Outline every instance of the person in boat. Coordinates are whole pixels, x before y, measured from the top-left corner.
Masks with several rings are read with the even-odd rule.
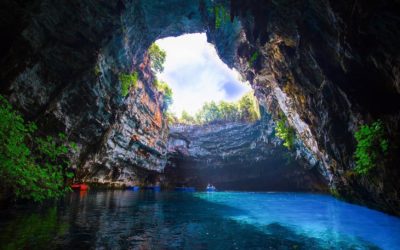
[[[216,190],[215,186],[211,184],[208,183],[206,190],[208,191],[212,191]]]

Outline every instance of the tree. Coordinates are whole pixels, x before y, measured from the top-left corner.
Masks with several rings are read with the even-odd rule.
[[[228,102],[224,101],[221,101],[219,104],[219,110],[221,115],[221,119],[227,121],[236,121],[240,119],[240,115],[239,108],[237,104],[237,103]]]
[[[259,105],[253,93],[252,92],[248,92],[240,99],[238,103],[240,111],[241,119],[247,121],[253,122],[259,119],[260,117]]]
[[[170,124],[174,124],[179,122],[179,119],[175,116],[176,115],[172,113],[167,111],[165,114],[168,122]]]
[[[221,101],[217,103],[213,101],[204,103],[200,110],[190,119],[191,123],[201,124],[215,122],[219,121],[226,122],[244,121],[249,122],[254,122],[260,118],[259,104],[254,96],[253,92],[249,92],[242,97],[239,101],[235,102],[231,102]]]
[[[150,58],[151,66],[151,67],[154,72],[154,73],[159,72],[159,73],[163,72],[164,68],[164,64],[166,59],[166,52],[159,47],[156,43],[154,43],[149,47],[148,52],[148,54]]]
[[[163,94],[164,101],[165,105],[165,110],[167,110],[169,106],[173,103],[173,92],[169,85],[165,82],[163,81],[155,80],[154,84],[157,90]]]
[[[206,103],[204,104],[202,109],[203,111],[203,119],[206,123],[218,120],[220,120],[221,114],[219,108],[219,106],[213,101],[209,102],[211,103]]]
[[[195,120],[193,116],[191,116],[188,112],[184,110],[183,112],[182,110],[181,118],[179,120],[180,123],[189,124],[195,124]]]

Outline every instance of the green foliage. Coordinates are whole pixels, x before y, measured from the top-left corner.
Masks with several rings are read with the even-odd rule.
[[[101,70],[99,64],[96,64],[95,68],[94,69],[95,74],[96,76],[100,76],[101,74]]]
[[[253,66],[255,62],[258,58],[260,54],[258,51],[255,51],[250,58],[248,63],[249,65],[249,67],[253,67]]]
[[[223,26],[225,23],[230,22],[230,15],[229,13],[224,6],[220,5],[218,5],[214,7],[215,21],[215,28],[217,29]]]
[[[356,160],[356,168],[354,169],[355,173],[363,175],[366,174],[380,162],[383,161],[388,152],[389,145],[386,133],[382,121],[378,120],[370,125],[366,124],[361,126],[359,130],[355,132],[355,138],[357,142],[356,150],[354,155]]]
[[[166,117],[168,122],[168,124],[173,124],[178,123],[178,119],[173,113],[166,111],[168,112],[165,112]]]
[[[31,123],[26,123],[23,119],[12,107],[5,98],[0,95],[0,187],[10,189],[17,198],[39,201],[49,198],[54,198],[60,196],[69,189],[64,187],[65,168],[68,164],[66,159],[66,155],[70,149],[70,145],[63,143],[66,139],[65,134],[59,134],[58,138],[49,137],[41,138],[33,135],[37,128],[35,124]]]
[[[179,121],[180,123],[187,124],[195,124],[196,122],[195,123],[195,118],[192,116],[186,111],[182,111],[181,117]]]
[[[165,106],[166,104],[166,110],[173,102],[173,92],[169,85],[165,82],[164,81],[160,81],[156,80],[154,84],[155,84],[156,89],[163,94],[164,100]]]
[[[238,102],[240,114],[240,119],[247,121],[253,122],[259,119],[260,117],[260,111],[258,102],[254,95],[252,91],[250,91],[241,98]]]
[[[331,188],[330,191],[331,195],[338,199],[342,198],[341,197],[337,189],[333,188]]]
[[[150,58],[152,70],[156,73],[157,72],[161,73],[164,69],[164,65],[166,57],[166,52],[159,47],[156,43],[154,43],[149,47],[148,52]]]
[[[223,115],[218,104],[213,101],[212,101],[208,103],[205,103],[195,116],[196,116],[196,120],[200,123],[209,123],[215,121],[222,120]]]
[[[129,94],[129,90],[132,86],[136,88],[137,84],[138,77],[138,73],[136,71],[131,74],[123,74],[123,73],[119,75],[119,79],[121,83],[121,93],[123,97],[125,97]]]
[[[281,117],[276,123],[275,132],[276,130],[276,136],[284,141],[283,145],[290,150],[293,148],[294,142],[296,138],[296,134],[294,128],[291,127],[288,123],[287,119],[283,114]]]
[[[216,103],[213,101],[205,103],[199,111],[194,116],[191,116],[186,112],[183,113],[179,121],[180,123],[191,124],[202,124],[221,121],[227,122],[240,121],[254,122],[260,118],[259,104],[254,96],[253,92],[250,92],[244,95],[239,101],[235,102],[229,102],[223,101]]]

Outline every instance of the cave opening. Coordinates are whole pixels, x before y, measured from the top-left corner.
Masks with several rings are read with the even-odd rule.
[[[172,99],[164,112],[167,117],[169,130],[168,139],[167,161],[164,171],[163,179],[155,175],[145,181],[152,183],[161,183],[168,188],[181,187],[193,187],[199,190],[203,189],[210,183],[224,190],[293,191],[326,191],[326,185],[317,168],[307,169],[298,162],[294,153],[291,148],[285,148],[280,140],[275,135],[275,125],[271,117],[259,103],[249,82],[244,82],[241,75],[236,70],[231,68],[221,60],[214,45],[208,42],[206,33],[193,33],[172,37],[165,37],[154,42],[147,51],[153,68],[158,61],[162,61],[162,70],[154,70],[156,87],[161,83],[170,87],[172,94]],[[155,50],[162,54],[162,60],[153,54]]]
[[[215,104],[221,114],[210,114],[210,116],[215,116],[214,120],[225,118],[225,120],[234,119],[233,114],[227,114],[225,108],[235,109],[234,105],[238,105],[239,100],[245,95],[253,95],[251,86],[248,82],[242,81],[240,74],[234,69],[229,68],[219,57],[214,45],[208,42],[205,33],[194,33],[181,35],[177,37],[167,37],[154,41],[166,54],[164,66],[162,71],[157,72],[156,78],[164,82],[169,85],[172,91],[172,102],[168,109],[169,113],[178,118],[178,122],[187,123],[205,123],[204,118],[201,122],[200,111],[206,109],[206,105]],[[255,107],[257,113],[260,111]],[[230,110],[231,113],[236,110]]]

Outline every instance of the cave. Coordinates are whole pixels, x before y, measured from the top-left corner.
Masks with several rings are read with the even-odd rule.
[[[254,92],[248,82],[242,82],[237,72],[231,69],[221,61],[213,45],[207,42],[206,33],[197,33],[165,38],[155,41],[167,53],[163,71],[156,74],[157,82],[165,82],[171,87],[172,97],[171,103],[164,112],[170,120],[168,125],[167,162],[158,180],[152,180],[152,185],[158,181],[166,188],[183,187],[191,187],[201,190],[211,183],[219,188],[224,190],[261,191],[303,191],[324,192],[328,190],[326,181],[319,171],[321,167],[317,163],[317,159],[310,160],[312,154],[306,155],[304,148],[298,140],[299,150],[287,150],[279,138],[275,136],[274,125],[272,118],[266,111],[259,108],[259,103],[254,103],[258,108],[254,109],[256,117],[247,117],[251,120],[244,119],[245,114],[250,114],[253,110],[243,111],[242,115],[238,107],[236,111],[233,105],[218,113],[223,113],[225,118],[215,118],[216,114],[213,110],[204,105],[215,103],[221,111],[228,104],[239,106],[240,101],[255,99]],[[252,98],[246,99],[246,95],[251,95]],[[183,111],[187,113],[178,118]]]
[[[122,189],[133,186],[142,188],[159,186],[166,190],[184,186],[203,188],[210,181],[221,189],[238,191],[315,192],[331,195],[342,200],[396,216],[400,215],[399,179],[400,55],[400,4],[393,0],[372,1],[254,0],[229,0],[105,1],[10,1],[1,2],[1,27],[5,38],[1,42],[0,94],[25,120],[36,124],[38,136],[57,136],[61,131],[66,139],[76,143],[75,150],[67,152],[68,167],[74,174],[74,182],[87,184],[94,189]],[[214,46],[220,59],[230,68],[234,69],[250,84],[261,110],[260,119],[253,123],[239,122],[212,123],[204,125],[170,125],[165,112],[166,100],[153,83],[158,79],[152,70],[148,49],[158,39],[205,32],[208,42]],[[319,242],[318,238],[310,238],[308,243],[297,239],[298,233],[272,221],[265,230],[271,233],[271,246],[278,248],[280,243],[309,250],[311,242]],[[367,160],[375,162],[365,170],[357,172],[362,161],[358,134],[375,128],[382,138],[378,147],[382,156],[368,148]],[[283,119],[297,136],[289,150],[277,135],[276,128]],[[96,193],[101,201],[126,198],[125,193]],[[316,249],[347,248],[351,246],[338,240],[328,246],[319,245]],[[393,249],[397,242],[392,238],[388,244],[376,239],[373,243],[384,249]],[[9,205],[8,185],[0,185],[0,199]],[[279,241],[272,237],[284,231],[295,243]],[[239,231],[242,224],[224,221],[220,223]],[[170,245],[165,242],[150,242],[148,247],[163,248]],[[264,242],[256,229],[250,238]],[[223,207],[219,201],[210,205],[217,210]],[[116,247],[113,242],[95,247]],[[126,88],[124,78],[135,83]],[[393,238],[399,238],[399,230],[393,232]],[[23,245],[32,249],[39,246]]]

